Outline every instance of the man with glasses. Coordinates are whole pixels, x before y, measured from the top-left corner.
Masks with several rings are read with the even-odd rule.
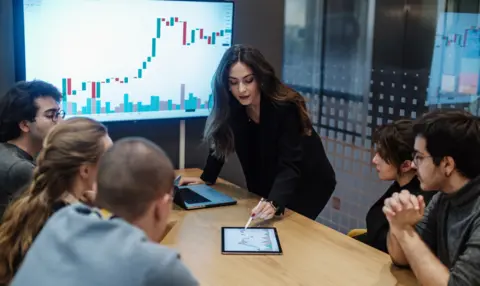
[[[16,193],[21,192],[26,185],[30,182],[32,175],[34,166],[34,158],[41,149],[43,140],[48,132],[58,121],[63,119],[65,113],[59,109],[59,105],[62,95],[56,87],[48,83],[41,81],[32,81],[30,82],[19,82],[0,98],[0,216],[2,216],[7,205]]]
[[[417,176],[424,191],[439,190],[426,208],[423,196],[415,196],[406,191],[394,194],[385,201],[383,210],[391,227],[387,240],[388,250],[394,264],[411,267],[421,285],[480,285],[480,119],[465,111],[453,110],[438,110],[424,115],[414,126],[415,138],[413,166],[417,169]]]

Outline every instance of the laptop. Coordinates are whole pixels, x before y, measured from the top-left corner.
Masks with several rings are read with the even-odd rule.
[[[190,185],[184,186],[178,186],[181,176],[178,176],[174,182],[174,203],[183,208],[187,210],[196,209],[215,207],[233,205],[237,203],[236,200],[216,190],[205,184]]]

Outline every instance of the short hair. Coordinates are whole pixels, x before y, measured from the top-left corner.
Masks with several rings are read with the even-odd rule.
[[[33,121],[35,118],[38,111],[38,107],[35,102],[37,98],[44,97],[52,97],[57,102],[61,101],[62,96],[59,90],[53,85],[44,81],[36,80],[32,81],[23,81],[17,83],[0,98],[0,142],[4,142],[18,138],[21,134],[19,123],[23,121]]]
[[[435,164],[439,165],[442,159],[447,156],[452,157],[455,162],[456,168],[461,174],[470,179],[477,177],[480,173],[480,123],[479,118],[464,110],[452,109],[442,110],[438,109],[425,114],[414,123],[414,131],[416,135],[425,138],[426,142],[426,149],[432,157]]]
[[[391,123],[381,126],[377,131],[374,137],[374,142],[377,146],[377,151],[384,161],[400,169],[401,164],[407,160],[413,160],[412,154],[414,150],[415,133],[413,131],[413,120],[407,119],[401,119]]]
[[[97,192],[95,203],[98,207],[104,208],[129,221],[135,220],[143,215],[148,207],[153,201],[169,192],[173,189],[174,174],[173,165],[162,149],[152,142],[144,138],[132,137],[122,139],[116,142],[104,155],[99,162],[97,178]]]

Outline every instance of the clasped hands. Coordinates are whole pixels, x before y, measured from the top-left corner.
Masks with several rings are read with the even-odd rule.
[[[399,193],[394,193],[391,197],[386,199],[384,203],[383,211],[389,223],[392,230],[402,230],[411,227],[415,226],[423,217],[425,209],[425,202],[423,196],[416,196],[407,191],[408,190],[403,190]]]

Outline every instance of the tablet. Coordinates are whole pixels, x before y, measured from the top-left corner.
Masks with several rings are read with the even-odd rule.
[[[222,254],[282,254],[282,250],[276,229],[272,227],[250,227],[246,229],[243,227],[222,227]]]

